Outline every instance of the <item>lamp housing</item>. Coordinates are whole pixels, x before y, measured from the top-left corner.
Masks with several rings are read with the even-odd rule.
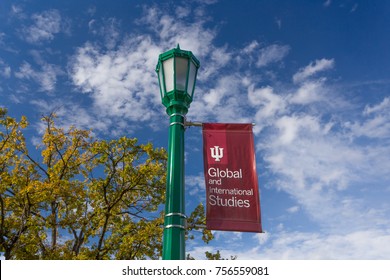
[[[180,107],[185,115],[193,99],[193,97],[198,69],[200,64],[197,58],[193,55],[191,51],[181,50],[179,44],[177,47],[159,55],[158,63],[156,67],[156,70],[158,77],[161,97],[163,105],[167,108],[167,113],[171,106]]]

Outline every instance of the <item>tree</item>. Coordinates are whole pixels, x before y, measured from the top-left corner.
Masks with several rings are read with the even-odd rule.
[[[37,203],[34,202],[36,198],[26,191],[26,189],[33,179],[37,177],[34,167],[22,153],[18,153],[16,147],[21,147],[23,150],[24,142],[24,138],[21,130],[27,126],[27,122],[24,117],[19,123],[14,119],[7,116],[7,111],[0,107],[0,204],[1,210],[0,233],[0,245],[6,259],[11,259],[13,251],[16,251],[20,243],[22,243],[27,231],[32,223],[34,218],[32,213],[36,211]]]
[[[207,251],[206,253],[205,251],[206,258],[209,260],[227,260],[229,259],[222,258],[222,257],[219,250],[218,249],[216,253],[212,253]],[[230,256],[230,260],[236,260],[237,258],[237,256]]]
[[[23,131],[28,125],[27,120],[23,117],[19,122],[8,116],[6,110],[0,108],[0,202],[1,212],[0,235],[0,248],[6,259],[154,259],[161,257],[162,234],[164,217],[162,205],[165,201],[166,151],[160,148],[154,148],[152,144],[139,144],[136,138],[131,139],[126,137],[109,141],[92,138],[91,132],[73,127],[67,129],[56,127],[54,114],[42,118],[45,129],[41,143],[37,146],[40,156],[35,155],[28,150]],[[189,231],[199,228],[199,223],[204,223],[204,209],[199,205],[191,215]],[[213,238],[209,230],[202,229],[203,239],[206,243]],[[188,232],[189,238],[194,237]]]

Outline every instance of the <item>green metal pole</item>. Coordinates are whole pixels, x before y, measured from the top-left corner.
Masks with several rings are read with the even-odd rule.
[[[184,111],[179,107],[173,106],[168,108],[167,112],[170,116],[169,138],[168,151],[168,158],[167,177],[166,194],[165,217],[164,224],[163,247],[163,253],[162,258],[165,260],[185,260],[185,232],[186,222],[184,192],[185,194],[184,181],[184,116],[187,110],[187,107]]]

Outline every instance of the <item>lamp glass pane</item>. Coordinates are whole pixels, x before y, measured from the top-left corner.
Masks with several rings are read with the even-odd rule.
[[[161,66],[161,64],[158,72],[159,82],[161,96],[162,98],[165,94],[164,84],[163,75],[163,70]]]
[[[196,67],[192,61],[191,61],[189,65],[190,65],[188,81],[187,91],[192,97],[194,89],[194,88],[196,77]]]
[[[186,86],[187,76],[188,63],[188,59],[180,57],[176,57],[175,63],[176,79],[176,89],[179,90],[184,91]]]
[[[164,61],[163,62],[164,77],[165,81],[166,92],[169,92],[173,90],[174,88],[174,67],[173,63],[174,59],[172,58],[170,58]]]

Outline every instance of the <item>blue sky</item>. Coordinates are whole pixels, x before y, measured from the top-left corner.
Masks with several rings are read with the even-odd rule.
[[[59,124],[66,127],[72,125],[92,130],[96,136],[106,138],[123,136],[138,137],[141,142],[151,141],[157,146],[167,147],[168,119],[161,104],[155,68],[159,54],[180,44],[182,49],[191,50],[201,63],[193,102],[187,119],[204,122],[254,122],[255,143],[264,233],[215,232],[215,240],[206,245],[199,239],[187,241],[187,252],[198,259],[204,258],[204,252],[220,250],[224,258],[234,254],[240,259],[390,259],[390,156],[390,1],[321,0],[315,1],[230,1],[204,0],[182,1],[44,1],[33,0],[18,1],[2,0],[0,4],[0,106],[6,106],[13,117],[27,116],[31,124],[28,131],[31,145],[35,144],[42,130],[39,120],[42,115],[55,111],[59,116]],[[188,214],[199,201],[205,201],[202,154],[201,129],[192,127],[186,131],[186,205]]]

